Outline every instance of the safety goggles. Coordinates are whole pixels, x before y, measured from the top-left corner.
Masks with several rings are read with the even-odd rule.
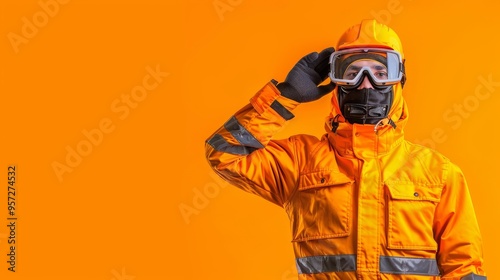
[[[399,53],[393,50],[378,48],[353,48],[334,52],[330,57],[330,71],[329,75],[332,82],[340,86],[348,88],[354,88],[359,86],[366,75],[370,81],[374,86],[384,87],[399,83],[404,75],[403,61]]]

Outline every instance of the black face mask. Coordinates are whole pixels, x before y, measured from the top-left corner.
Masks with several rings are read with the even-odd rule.
[[[347,119],[349,123],[368,124],[375,124],[387,117],[388,114],[393,102],[393,86],[387,87],[378,87],[373,89],[369,88],[358,90],[357,88],[347,89],[339,86],[338,93],[338,102],[343,116]]]

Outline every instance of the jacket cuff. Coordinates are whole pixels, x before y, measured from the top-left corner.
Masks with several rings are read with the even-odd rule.
[[[268,112],[277,115],[286,120],[292,119],[295,116],[290,112],[297,107],[300,103],[291,99],[285,97],[281,95],[280,91],[277,88],[274,80],[269,82],[250,99],[250,103],[257,112],[262,115]]]

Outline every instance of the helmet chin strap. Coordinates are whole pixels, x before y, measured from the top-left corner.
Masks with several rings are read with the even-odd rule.
[[[341,86],[338,91],[338,100],[342,114],[348,122],[362,124],[376,124],[387,117],[393,102],[393,89],[392,85],[387,87],[367,88],[359,89],[355,88],[351,89],[347,89]]]

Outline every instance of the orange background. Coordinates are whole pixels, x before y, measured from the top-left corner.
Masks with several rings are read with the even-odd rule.
[[[374,17],[391,26],[400,36],[406,50],[408,80],[404,93],[410,108],[410,119],[406,131],[407,139],[435,147],[462,168],[467,178],[484,240],[486,269],[490,279],[500,278],[497,253],[500,249],[497,227],[499,187],[495,178],[498,173],[498,109],[500,105],[500,43],[497,36],[499,25],[496,2],[480,0],[459,4],[455,1],[399,0],[342,2],[336,1],[254,1],[242,0],[132,1],[21,0],[1,2],[0,61],[1,109],[0,182],[7,185],[7,166],[17,165],[16,273],[8,272],[7,188],[0,192],[0,279],[137,279],[294,279],[296,274],[287,218],[283,210],[257,197],[228,186],[214,177],[204,157],[204,141],[271,78],[281,80],[301,56],[334,44],[343,30],[365,18]],[[295,112],[296,118],[279,134],[279,138],[298,133],[322,135],[324,118],[330,110],[329,97],[302,105]],[[79,158],[68,156],[77,149],[85,155]],[[161,72],[155,81],[147,69]],[[55,172],[54,165],[68,167],[62,172]],[[93,135],[93,145],[86,135]]]

